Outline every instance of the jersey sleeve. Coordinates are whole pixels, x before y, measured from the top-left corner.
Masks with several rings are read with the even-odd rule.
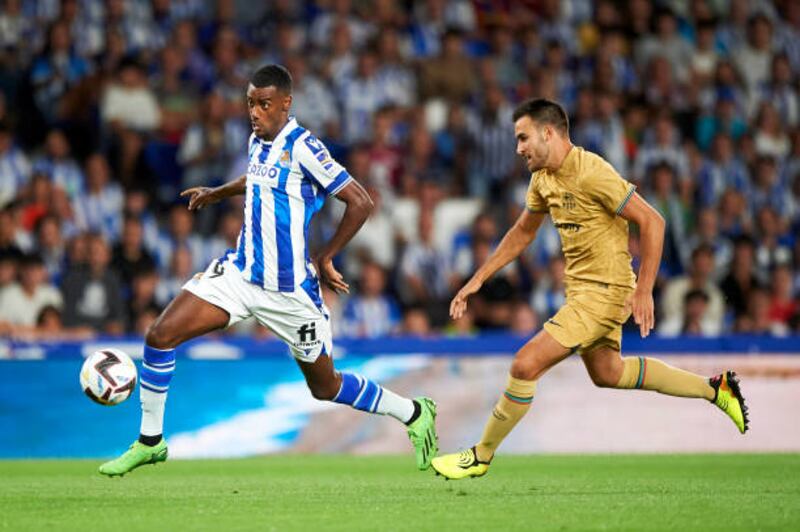
[[[327,149],[322,142],[312,135],[307,135],[297,143],[295,150],[296,157],[303,175],[311,179],[329,195],[334,195],[341,190],[353,179],[343,166],[333,159]]]
[[[584,182],[585,189],[591,197],[597,199],[604,208],[609,212],[619,215],[635,191],[636,186],[621,177],[613,167],[605,161],[601,160],[591,169]]]
[[[548,208],[545,199],[543,198],[536,185],[536,177],[532,175],[526,196],[526,206],[529,211],[534,212],[548,212]]]

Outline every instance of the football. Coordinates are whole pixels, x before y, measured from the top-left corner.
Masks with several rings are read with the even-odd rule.
[[[137,380],[137,372],[135,364],[127,354],[117,349],[108,348],[96,351],[85,359],[80,374],[80,384],[85,394],[94,401],[102,405],[111,406],[124,402],[132,393],[135,388]]]

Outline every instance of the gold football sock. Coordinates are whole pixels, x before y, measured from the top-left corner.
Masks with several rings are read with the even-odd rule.
[[[496,450],[500,444],[529,409],[536,389],[536,381],[526,381],[509,376],[508,386],[504,393],[495,405],[492,414],[487,423],[480,441],[475,447],[478,461],[487,462],[491,460]]]
[[[714,395],[714,390],[710,385],[707,378],[671,366],[657,359],[646,357],[624,357],[623,361],[624,365],[623,373],[616,387],[627,389],[638,389],[653,390],[663,394],[682,397],[703,398],[713,401]]]

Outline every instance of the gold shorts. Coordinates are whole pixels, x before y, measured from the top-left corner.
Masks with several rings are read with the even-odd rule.
[[[592,283],[566,288],[566,301],[556,314],[545,323],[543,327],[561,346],[581,352],[589,352],[601,346],[607,346],[617,351],[621,351],[622,326],[630,316],[630,311],[625,309],[625,301],[632,292],[631,288]]]

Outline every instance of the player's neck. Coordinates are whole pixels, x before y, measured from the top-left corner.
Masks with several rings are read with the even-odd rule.
[[[573,147],[572,142],[568,139],[555,145],[550,158],[550,164],[547,165],[548,170],[555,172],[559,170]]]

